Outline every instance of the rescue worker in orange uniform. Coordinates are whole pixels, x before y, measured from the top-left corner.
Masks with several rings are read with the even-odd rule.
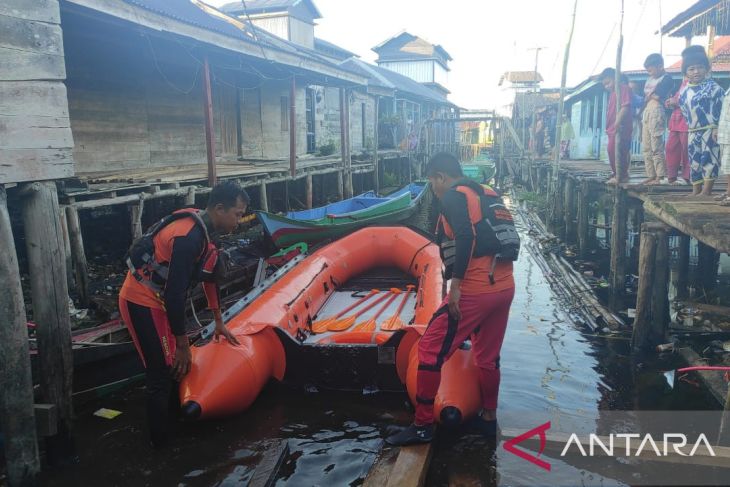
[[[444,244],[439,240],[446,269],[445,278],[451,277],[449,292],[441,307],[437,310],[418,344],[418,365],[415,421],[412,425],[388,437],[385,441],[393,445],[405,445],[431,442],[434,431],[434,402],[440,383],[442,366],[466,339],[471,338],[473,356],[479,369],[479,382],[483,408],[474,423],[479,432],[488,437],[497,435],[496,413],[500,378],[499,357],[515,289],[512,270],[512,260],[516,260],[519,249],[519,238],[515,230],[511,215],[495,192],[463,177],[461,166],[455,157],[447,153],[440,153],[432,157],[425,170],[434,193],[442,205],[438,232],[450,240]],[[507,248],[496,241],[505,242],[510,246],[509,258],[502,260],[499,249]],[[485,214],[490,212],[493,222],[485,223]],[[497,236],[502,233],[509,234],[503,239]],[[500,226],[507,230],[500,233]]]
[[[169,411],[174,385],[190,371],[192,357],[185,324],[185,306],[188,293],[195,283],[202,281],[209,308],[213,310],[215,322],[215,340],[222,336],[234,345],[238,345],[237,339],[225,328],[219,307],[217,286],[211,277],[218,262],[218,251],[210,235],[228,234],[235,230],[246,210],[250,200],[244,189],[234,182],[224,182],[212,188],[206,210],[186,209],[177,211],[154,226],[130,248],[127,262],[129,269],[119,295],[120,313],[131,335],[145,368],[147,421],[151,445],[156,448],[164,445],[169,435],[170,424]]]

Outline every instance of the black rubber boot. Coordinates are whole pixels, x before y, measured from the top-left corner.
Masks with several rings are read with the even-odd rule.
[[[501,433],[498,425],[497,420],[486,420],[481,417],[481,415],[478,415],[471,420],[469,425],[471,430],[477,433],[486,438],[497,438]]]
[[[386,443],[395,446],[404,446],[418,444],[422,444],[431,442],[433,438],[434,428],[433,424],[421,426],[412,424],[401,431],[388,437],[385,439]]]

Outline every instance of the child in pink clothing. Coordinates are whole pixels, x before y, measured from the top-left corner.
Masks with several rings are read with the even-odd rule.
[[[669,119],[668,127],[669,133],[665,148],[666,154],[667,177],[670,184],[688,184],[690,176],[690,171],[688,159],[688,129],[687,122],[683,116],[678,102],[680,94],[686,86],[687,82],[686,77],[682,82],[678,91],[670,98],[666,100],[665,107],[673,110]],[[679,176],[681,167],[681,177]]]

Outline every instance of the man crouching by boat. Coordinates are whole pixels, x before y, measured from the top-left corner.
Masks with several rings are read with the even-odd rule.
[[[437,231],[437,238],[445,268],[445,279],[451,278],[450,289],[446,298],[431,320],[418,345],[418,365],[415,421],[412,425],[386,439],[390,445],[405,445],[431,442],[434,430],[434,402],[440,383],[442,366],[466,339],[471,337],[473,354],[479,371],[479,384],[483,409],[474,421],[480,432],[486,436],[495,436],[497,431],[496,411],[500,379],[499,358],[515,288],[512,272],[512,261],[516,260],[519,249],[519,238],[515,230],[511,215],[495,192],[464,177],[458,160],[449,153],[439,153],[431,158],[426,168],[426,174],[436,197],[440,200],[441,210]]]
[[[235,182],[224,182],[212,188],[206,210],[188,209],[178,210],[151,227],[142,237],[134,242],[127,256],[128,273],[120,291],[119,302],[120,313],[131,335],[145,368],[147,420],[151,444],[155,448],[163,446],[169,436],[169,412],[174,383],[178,382],[190,371],[192,358],[185,325],[185,306],[188,293],[195,283],[202,281],[209,308],[213,310],[216,324],[215,338],[224,337],[235,346],[239,342],[225,327],[221,316],[215,275],[220,266],[218,249],[211,239],[211,235],[229,233],[235,230],[249,203],[249,195]]]

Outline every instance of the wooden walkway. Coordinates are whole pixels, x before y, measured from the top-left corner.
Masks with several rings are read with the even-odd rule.
[[[137,170],[118,170],[103,172],[77,174],[75,181],[65,184],[61,197],[77,200],[84,200],[113,197],[118,194],[139,193],[156,186],[166,188],[193,185],[207,184],[207,164],[194,164],[181,166]],[[288,162],[278,161],[259,162],[219,163],[216,166],[217,177],[222,180],[236,179],[245,187],[257,186],[263,182],[270,184],[301,179],[305,177],[336,173],[343,170],[341,159],[329,157],[298,161],[296,175],[291,178]],[[374,164],[370,162],[361,163],[353,161],[351,168],[353,174],[369,173],[374,171]]]
[[[709,246],[722,253],[730,253],[730,207],[721,206],[711,197],[690,197],[691,187],[666,185],[644,186],[639,183],[646,177],[642,167],[631,169],[629,183],[620,185],[627,191],[628,196],[642,202],[644,211],[668,226]],[[561,161],[560,170],[566,177],[575,181],[587,180],[590,185],[605,185],[607,192],[612,187],[604,183],[610,176],[610,168],[607,163],[593,160],[572,160],[570,161]],[[724,193],[727,187],[726,178],[722,176],[715,183],[713,196]]]

